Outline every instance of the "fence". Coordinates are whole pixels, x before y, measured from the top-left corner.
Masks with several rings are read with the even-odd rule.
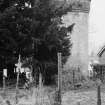
[[[96,78],[100,79],[104,84],[105,80],[105,65],[101,65],[97,64],[98,65],[93,65],[93,79],[98,79]]]
[[[46,94],[45,94],[44,90],[45,92],[45,88],[43,86],[42,76],[40,73],[39,79],[39,83],[38,87],[35,87],[33,84],[32,88],[31,86],[29,90],[27,89],[26,89],[22,91],[26,91],[25,93],[25,97],[27,94],[28,99],[25,101],[24,102],[25,102],[29,101],[30,101],[30,104],[28,103],[29,105],[31,105],[31,104],[34,105],[61,105],[62,101],[61,98],[62,100],[61,94],[62,88],[61,84],[62,86],[62,62],[61,53],[58,53],[58,85],[54,91]],[[19,72],[17,75],[17,83],[16,81],[14,89],[16,86],[14,97],[16,98],[14,99],[13,100],[15,105],[20,105],[20,104],[24,105],[23,104],[23,100],[22,103],[20,98],[23,96],[20,96],[20,92],[21,92],[19,85]],[[9,89],[6,87],[5,86],[5,90],[4,92],[6,96],[7,94],[7,92],[5,92]],[[5,82],[4,80],[3,82]]]

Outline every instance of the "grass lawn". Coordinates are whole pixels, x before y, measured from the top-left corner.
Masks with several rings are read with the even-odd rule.
[[[62,94],[62,105],[79,105],[80,102],[80,105],[97,105],[97,88],[95,87],[91,87],[93,88],[87,88],[87,89],[85,88],[74,90],[67,91]],[[41,101],[41,104],[40,105],[51,105],[50,102],[52,101],[51,98],[53,97],[49,98],[48,93],[49,95],[48,90],[50,90],[50,88],[46,87],[44,88],[41,90],[40,89],[40,94],[42,94],[42,96],[40,96],[36,97],[37,93],[36,91],[38,91],[34,88],[32,92],[26,91],[22,89],[19,90],[18,99],[18,104],[16,105],[37,105],[35,104],[39,105],[39,104],[36,103],[36,101]],[[10,90],[6,90],[6,95],[4,95],[2,90],[0,90],[0,105],[15,105],[15,89],[8,89]],[[101,98],[102,102],[102,105],[105,105],[105,85],[102,85],[101,88],[102,89],[101,92],[102,100]],[[42,97],[40,98],[36,100],[36,98],[39,98],[37,97]],[[52,93],[54,92],[49,91]],[[10,104],[8,102],[9,100]]]
[[[67,92],[63,95],[63,100],[62,98],[63,102],[62,105],[79,105],[80,102],[80,105],[97,105],[97,88],[96,87],[92,87],[90,88],[85,89],[87,88],[84,89],[84,88],[78,90],[74,90]],[[102,98],[101,97],[102,105],[105,105],[105,85],[102,85],[101,88],[101,96]]]

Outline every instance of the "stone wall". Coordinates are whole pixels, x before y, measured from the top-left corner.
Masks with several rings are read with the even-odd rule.
[[[65,25],[67,26],[73,24],[71,23],[75,23],[75,25],[73,31],[71,35],[73,45],[72,48],[71,55],[68,60],[68,61],[65,66],[66,69],[71,69],[71,67],[78,68],[79,65],[81,72],[82,70],[82,73],[86,75],[88,70],[88,13],[77,12],[73,13],[74,12],[69,12],[68,14],[63,17]]]

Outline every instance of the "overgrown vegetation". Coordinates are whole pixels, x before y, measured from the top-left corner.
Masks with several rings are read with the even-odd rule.
[[[67,33],[70,32],[71,34],[74,24],[68,27],[61,27],[62,23],[62,16],[72,9],[71,8],[70,4],[69,6],[66,5],[66,1],[62,2],[63,3],[58,6],[56,5],[54,1],[48,0],[12,0],[14,1],[8,0],[2,0],[0,3],[0,53],[0,63],[2,68],[6,68],[11,65],[14,65],[17,61],[19,53],[20,54],[23,60],[26,61],[28,60],[33,67],[33,74],[39,70],[35,70],[36,67],[40,67],[40,71],[43,75],[43,77],[46,77],[47,75],[45,71],[48,67],[52,68],[52,64],[56,69],[52,71],[54,72],[51,74],[55,74],[57,72],[57,52],[62,52],[63,59],[63,63],[64,63],[68,60],[67,59],[70,54],[71,47],[72,45],[70,37]],[[10,74],[12,73],[12,70],[9,70]],[[12,66],[11,69],[13,68]]]

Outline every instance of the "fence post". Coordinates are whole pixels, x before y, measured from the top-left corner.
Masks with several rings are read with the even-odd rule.
[[[97,105],[101,105],[101,89],[99,85],[97,88]]]
[[[18,66],[17,67],[17,76],[16,89],[16,97],[15,95],[16,101],[16,105],[18,102],[18,93],[19,89],[18,91],[19,79],[19,75],[21,68],[22,63],[21,65],[21,58],[19,53],[19,56],[18,63],[14,65]]]
[[[6,87],[5,82],[5,76],[3,74],[3,91],[5,94],[5,87],[6,89],[5,85]]]
[[[18,70],[17,76],[16,89],[16,105],[18,102],[18,90],[19,78],[19,72]]]
[[[3,94],[6,95],[6,81],[7,73],[7,69],[3,69]]]
[[[7,76],[7,69],[3,69],[3,90],[5,93],[6,85],[6,81],[5,80]]]
[[[73,70],[73,86],[75,83],[75,70]]]
[[[58,97],[58,105],[61,105],[61,100],[62,102],[61,97],[62,99],[61,95],[62,83],[62,62],[61,53],[58,53],[58,95],[57,93]]]
[[[101,105],[101,80],[98,81],[97,94],[97,105]]]

